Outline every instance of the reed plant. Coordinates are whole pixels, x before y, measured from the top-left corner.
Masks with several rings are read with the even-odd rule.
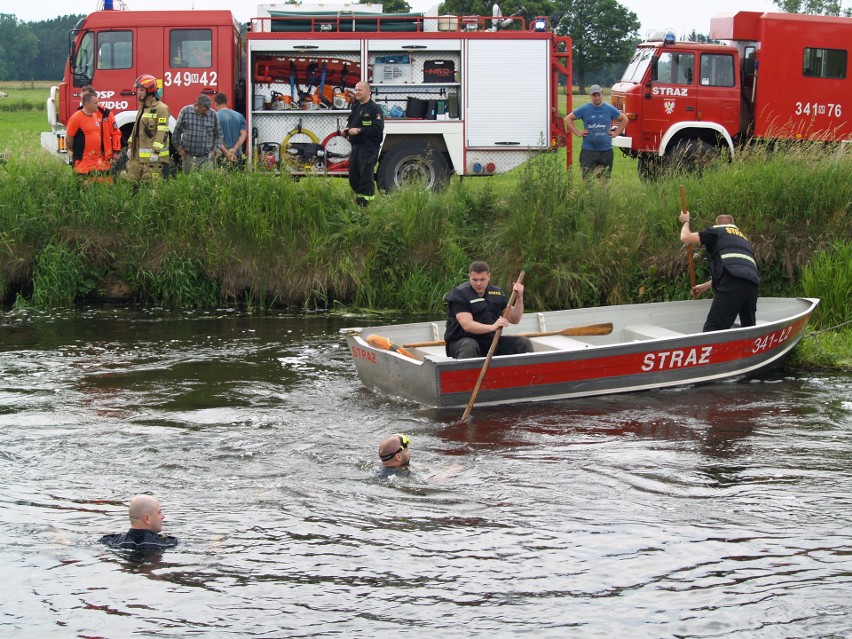
[[[852,322],[852,263],[852,240],[839,241],[832,246],[817,253],[803,268],[801,280],[801,288],[804,296],[821,298],[821,303],[816,315],[818,325],[826,327],[838,326]]]
[[[37,254],[32,279],[32,305],[41,308],[57,308],[70,306],[78,296],[84,296],[95,288],[100,276],[95,267],[87,261],[79,250],[67,245],[58,245],[48,244]],[[24,302],[19,298],[19,304]]]
[[[67,167],[40,153],[10,157],[0,170],[0,295],[7,304],[21,294],[32,304],[57,302],[35,294],[34,279],[44,247],[65,247],[80,260],[81,273],[109,275],[127,283],[137,300],[181,306],[226,304],[310,308],[339,304],[435,313],[441,311],[443,293],[467,277],[467,265],[475,258],[491,262],[495,283],[505,287],[525,269],[528,308],[536,310],[688,298],[686,254],[678,239],[679,186],[683,183],[696,230],[712,223],[718,213],[731,213],[755,246],[763,277],[762,294],[795,295],[806,263],[818,273],[827,267],[811,257],[851,237],[852,162],[836,148],[798,145],[779,153],[755,146],[698,174],[672,175],[655,182],[640,182],[636,176],[583,180],[577,172],[565,170],[564,154],[544,154],[506,176],[452,181],[440,194],[407,189],[379,196],[368,209],[356,207],[346,181],[317,178],[294,180],[261,173],[199,173],[138,187],[118,179],[114,184],[86,184],[75,178]],[[99,286],[87,291],[78,278],[65,282],[67,303],[97,294]],[[699,253],[697,264],[700,279],[709,275]],[[839,304],[826,294],[826,308]]]

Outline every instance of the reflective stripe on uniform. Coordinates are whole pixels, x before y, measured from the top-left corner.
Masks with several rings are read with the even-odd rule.
[[[756,261],[750,256],[745,254],[737,253],[728,253],[720,255],[723,260],[726,259],[735,258],[744,259],[756,265]]]

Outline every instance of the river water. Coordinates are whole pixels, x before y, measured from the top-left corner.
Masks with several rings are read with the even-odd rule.
[[[372,322],[362,317],[186,313],[102,307],[54,316],[0,315],[0,574],[0,637],[377,637],[391,633],[413,637],[852,637],[852,375],[784,372],[714,385],[548,404],[474,410],[471,424],[455,425],[457,416],[378,396],[361,387],[338,329]],[[138,491],[157,495],[167,516],[164,530],[180,538],[180,545],[159,557],[136,562],[97,543],[101,535],[127,529],[126,502]],[[390,479],[376,476],[378,442],[398,430],[411,436],[412,475]]]

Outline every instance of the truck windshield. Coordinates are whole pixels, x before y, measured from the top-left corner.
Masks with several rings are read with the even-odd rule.
[[[622,82],[631,82],[638,83],[642,81],[649,64],[654,51],[652,48],[638,48],[629,61],[626,69],[621,79]]]
[[[91,83],[94,71],[94,34],[90,32],[84,35],[80,41],[77,49],[73,67],[74,79],[73,83],[75,87],[80,87]]]

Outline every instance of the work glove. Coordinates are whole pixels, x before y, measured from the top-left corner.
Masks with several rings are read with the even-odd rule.
[[[131,152],[131,148],[128,146],[125,151],[126,156],[129,160],[130,159],[132,154]]]
[[[158,153],[154,153],[152,152],[149,158],[150,163],[157,163],[159,160],[159,155]]]

